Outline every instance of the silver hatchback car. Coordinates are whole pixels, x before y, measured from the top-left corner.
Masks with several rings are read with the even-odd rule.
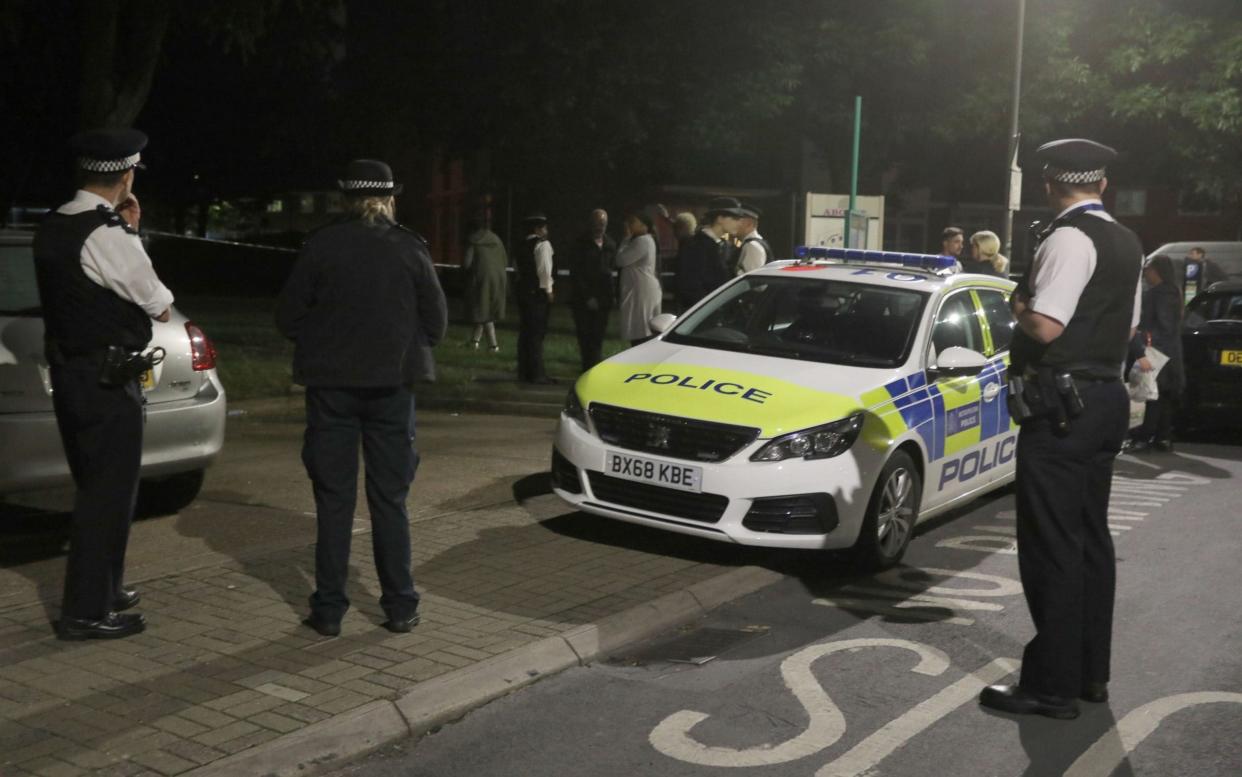
[[[202,330],[174,308],[169,322],[153,322],[152,346],[162,347],[167,354],[143,389],[147,404],[142,456],[140,499],[145,511],[170,513],[188,505],[198,494],[206,468],[222,449],[226,415],[226,395],[215,368],[216,351]],[[0,494],[66,485],[72,482],[53,412],[50,377],[44,350],[44,324],[41,314],[32,249],[33,231],[0,229]]]

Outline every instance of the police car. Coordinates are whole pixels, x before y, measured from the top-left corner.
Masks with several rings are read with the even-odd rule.
[[[574,507],[597,515],[701,537],[753,546],[817,549],[853,549],[865,564],[879,569],[895,564],[905,552],[915,525],[1013,480],[1017,428],[1007,413],[1005,375],[1014,323],[1007,300],[1015,284],[995,277],[958,273],[952,257],[811,247],[797,251],[801,259],[776,262],[733,280],[678,318],[665,315],[652,322],[662,334],[601,363],[577,379],[558,422],[551,460],[554,493]]]

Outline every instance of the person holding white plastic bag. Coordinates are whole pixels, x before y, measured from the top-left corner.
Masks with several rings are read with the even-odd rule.
[[[1136,369],[1156,373],[1157,398],[1147,400],[1143,424],[1131,432],[1128,450],[1138,452],[1152,448],[1164,452],[1172,452],[1172,424],[1177,405],[1185,388],[1185,378],[1182,360],[1181,323],[1183,310],[1181,294],[1170,258],[1162,254],[1152,258],[1143,271],[1148,287],[1143,293],[1139,332],[1149,340],[1145,355],[1136,361]],[[1168,357],[1162,366],[1158,363],[1161,356]]]

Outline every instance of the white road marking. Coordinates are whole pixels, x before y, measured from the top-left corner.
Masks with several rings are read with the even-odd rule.
[[[983,688],[1002,679],[1015,671],[1020,664],[1018,659],[995,659],[974,673],[966,676],[910,709],[872,734],[845,753],[816,772],[816,777],[859,777],[910,740],[953,711],[976,698]]]
[[[1011,555],[1016,555],[1017,551],[1015,543],[1005,538],[992,535],[967,535],[948,538],[936,542],[936,547],[941,547],[975,551],[987,553],[997,553]]]
[[[1007,526],[997,526],[977,525],[972,527],[972,530],[983,531],[1012,537],[1016,536],[1016,528]]]
[[[876,575],[873,579],[877,582],[922,593],[958,596],[993,597],[1016,596],[1023,593],[1020,581],[1001,576],[971,571],[963,571],[929,567],[907,569],[895,568]],[[992,584],[992,587],[963,588],[940,586],[928,586],[914,577],[923,575],[941,576],[947,580],[974,580]]]
[[[1070,766],[1062,777],[1108,777],[1122,764],[1126,757],[1170,715],[1186,708],[1213,703],[1227,703],[1242,704],[1242,694],[1225,692],[1198,692],[1168,696],[1148,703],[1130,712],[1101,737]]]
[[[813,645],[785,658],[780,667],[785,684],[805,709],[809,718],[808,727],[803,733],[783,743],[744,749],[705,745],[690,737],[691,728],[708,718],[710,714],[684,709],[665,718],[649,735],[651,745],[664,755],[693,764],[723,767],[750,767],[785,763],[817,753],[837,742],[846,730],[845,718],[811,671],[811,665],[820,658],[833,653],[873,647],[894,647],[915,653],[920,660],[910,671],[930,676],[939,676],[950,666],[947,654],[933,647],[912,641],[893,639],[855,639]]]
[[[843,588],[845,592],[864,594],[899,600],[895,607],[907,607],[923,605],[952,609],[994,611],[1000,611],[1004,609],[1003,605],[992,602],[978,602],[973,600],[929,595],[918,593],[911,594],[907,592],[863,586],[855,586],[851,585]]]
[[[974,619],[960,615],[945,618],[942,611],[949,608],[927,604],[922,605],[922,612],[919,607],[913,605],[903,610],[895,603],[869,599],[859,599],[847,597],[826,597],[813,600],[811,604],[835,608],[853,610],[894,617],[947,623],[955,625],[969,626],[975,623]],[[938,612],[927,612],[933,608]]]

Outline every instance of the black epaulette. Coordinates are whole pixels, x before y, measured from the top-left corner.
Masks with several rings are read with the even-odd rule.
[[[392,224],[393,228],[411,235],[419,241],[423,247],[429,249],[430,247],[429,243],[422,235],[411,229],[395,221]]]
[[[108,227],[120,227],[126,232],[133,235],[137,235],[140,233],[131,227],[115,210],[105,205],[101,204],[96,206],[96,211],[101,218],[104,224]]]

